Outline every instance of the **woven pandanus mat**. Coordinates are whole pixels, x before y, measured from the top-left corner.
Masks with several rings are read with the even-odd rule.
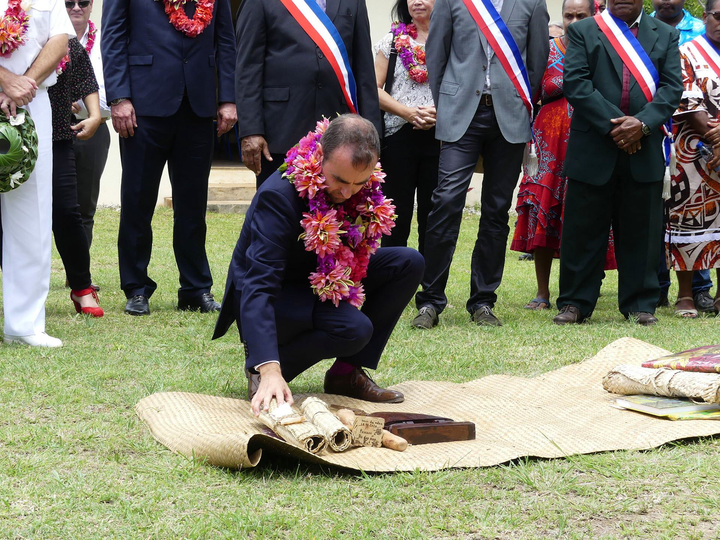
[[[249,403],[243,400],[180,392],[157,393],[140,400],[135,410],[158,441],[172,450],[216,466],[235,468],[255,467],[264,451],[289,455],[305,461],[367,471],[385,472],[492,466],[523,456],[550,458],[605,451],[652,448],[674,440],[720,433],[720,421],[671,421],[613,408],[614,396],[603,390],[601,380],[608,371],[619,364],[638,364],[670,352],[633,338],[622,338],[602,349],[595,357],[534,378],[494,375],[463,384],[443,382],[411,381],[392,387],[405,393],[405,402],[397,405],[380,405],[328,394],[314,394],[329,404],[348,406],[370,412],[393,410],[431,414],[476,423],[477,438],[472,441],[411,446],[404,452],[372,448],[354,448],[343,453],[328,451],[314,455],[274,438],[251,413]]]

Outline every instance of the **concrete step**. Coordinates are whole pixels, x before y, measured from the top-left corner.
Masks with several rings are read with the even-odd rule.
[[[218,213],[231,213],[244,214],[248,209],[252,201],[250,200],[208,200],[207,207],[207,212]],[[172,197],[165,197],[164,202],[164,206],[171,208],[173,207]]]
[[[252,182],[247,181],[232,183],[213,183],[209,184],[208,197],[209,200],[220,201],[252,200],[256,191],[254,178]]]
[[[255,184],[255,175],[243,165],[231,164],[233,165],[213,165],[210,172],[209,181],[211,184],[244,182]]]

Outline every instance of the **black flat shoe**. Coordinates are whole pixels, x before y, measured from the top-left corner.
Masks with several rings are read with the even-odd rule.
[[[130,315],[137,316],[142,316],[150,314],[148,299],[144,296],[140,295],[136,295],[128,299],[125,309],[125,313]]]
[[[215,312],[220,311],[221,305],[215,301],[212,293],[204,293],[199,296],[188,299],[180,299],[178,302],[178,309],[185,311],[199,311],[203,313]]]

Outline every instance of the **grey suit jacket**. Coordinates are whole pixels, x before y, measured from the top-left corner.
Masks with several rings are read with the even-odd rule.
[[[426,45],[426,59],[433,98],[437,109],[436,139],[454,143],[464,135],[477,109],[485,82],[487,66],[487,57],[485,51],[487,41],[462,0],[436,0],[432,14],[429,34]],[[515,40],[524,60],[533,95],[537,96],[547,63],[549,51],[548,16],[545,0],[504,0],[500,14]],[[527,110],[515,88],[495,55],[490,62],[493,103],[499,127],[504,138],[510,143],[522,143],[530,140],[531,132]]]

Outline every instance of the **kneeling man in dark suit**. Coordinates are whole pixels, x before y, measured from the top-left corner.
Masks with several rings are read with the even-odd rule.
[[[285,164],[261,185],[249,209],[230,265],[224,300],[213,338],[222,337],[236,320],[245,349],[249,393],[256,415],[275,398],[279,404],[293,400],[287,383],[322,359],[337,358],[324,378],[324,391],[374,402],[398,403],[404,400],[402,393],[378,387],[362,368],[375,369],[400,315],[416,291],[424,270],[424,260],[416,250],[402,247],[378,249],[380,237],[393,227],[393,208],[379,189],[383,175],[376,167],[380,150],[379,136],[372,123],[354,114],[345,114],[328,123],[323,122],[288,153]]]

